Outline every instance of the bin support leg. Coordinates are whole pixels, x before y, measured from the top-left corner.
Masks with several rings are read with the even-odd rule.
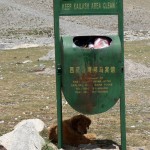
[[[60,65],[57,66],[57,70],[56,74],[57,72],[56,79],[56,86],[57,96],[56,94],[57,98],[57,117],[58,131],[58,147],[59,149],[63,147],[63,141],[62,143],[63,139],[62,136],[63,138],[62,132],[63,134],[62,129],[62,101],[61,86],[61,69]]]
[[[125,99],[123,95],[122,98],[120,100],[120,117],[121,131],[121,150],[126,150],[126,122],[125,107]]]

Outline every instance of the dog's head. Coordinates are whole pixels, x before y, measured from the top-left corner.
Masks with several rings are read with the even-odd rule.
[[[88,129],[89,129],[90,123],[91,125],[91,120],[87,117],[83,115],[78,115],[71,118],[71,125],[74,130],[80,134],[86,134]]]

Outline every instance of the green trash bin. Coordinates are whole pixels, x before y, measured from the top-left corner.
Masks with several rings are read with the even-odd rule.
[[[79,112],[86,114],[96,114],[104,112],[108,110],[115,105],[120,97],[120,93],[121,89],[120,85],[121,81],[121,45],[120,41],[119,36],[79,36],[73,37],[69,36],[65,36],[61,38],[61,46],[62,80],[62,90],[65,98],[72,107]],[[93,49],[87,48],[87,44],[88,44],[98,38],[106,39],[110,44],[109,46],[104,48],[98,49]]]

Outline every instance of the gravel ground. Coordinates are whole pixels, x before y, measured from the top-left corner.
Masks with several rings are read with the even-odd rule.
[[[0,0],[0,19],[1,17],[0,26],[0,49],[7,49],[23,47],[32,47],[44,45],[49,45],[53,43],[53,11],[52,0],[40,0],[36,1],[32,0]],[[61,33],[66,35],[67,34],[72,35],[95,34],[105,35],[108,34],[113,34],[117,32],[117,16],[83,16],[81,17],[61,17],[60,21]],[[124,22],[125,36],[125,40],[135,40],[150,39],[150,23],[149,19],[150,13],[149,9],[150,5],[149,1],[147,0],[142,1],[142,5],[139,0],[130,1],[128,0],[124,0]],[[43,34],[38,34],[40,30]],[[47,32],[43,32],[44,29]]]

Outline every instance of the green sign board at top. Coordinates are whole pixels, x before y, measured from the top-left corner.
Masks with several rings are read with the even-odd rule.
[[[118,12],[118,0],[63,0],[61,1],[61,5],[60,14],[63,15],[82,15],[99,14],[117,14]]]

